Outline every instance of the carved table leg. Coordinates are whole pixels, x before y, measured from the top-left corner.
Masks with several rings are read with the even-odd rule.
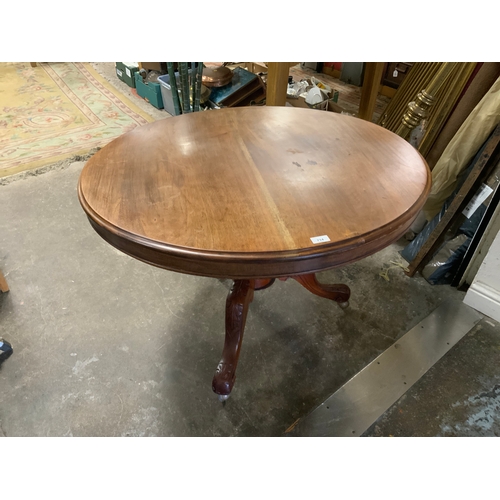
[[[327,285],[318,282],[314,273],[295,276],[292,277],[311,292],[316,295],[336,301],[341,308],[347,308],[349,304],[350,290],[348,286],[343,284]]]
[[[221,360],[218,365],[217,369],[212,382],[212,387],[214,392],[219,395],[219,400],[223,401],[228,398],[234,384],[237,364],[240,352],[243,334],[248,308],[253,298],[256,280],[235,280],[227,298],[226,305],[226,328],[225,341]],[[268,282],[263,286],[271,286]]]

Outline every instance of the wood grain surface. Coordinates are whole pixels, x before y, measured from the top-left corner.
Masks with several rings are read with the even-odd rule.
[[[79,199],[94,228],[105,240],[126,253],[153,265],[177,271],[208,276],[239,278],[259,278],[288,276],[330,268],[360,259],[385,247],[404,233],[421,209],[430,189],[430,173],[426,163],[416,150],[403,139],[373,123],[336,113],[288,107],[244,107],[194,113],[158,121],[136,129],[116,139],[92,157],[83,169],[78,186]],[[310,238],[327,235],[330,241],[314,244]]]

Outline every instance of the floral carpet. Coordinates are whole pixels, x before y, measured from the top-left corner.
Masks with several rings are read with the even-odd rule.
[[[106,81],[88,63],[39,63],[33,68],[27,63],[0,63],[0,178],[60,161],[73,156],[86,153],[93,148],[101,147],[120,135],[154,120]]]

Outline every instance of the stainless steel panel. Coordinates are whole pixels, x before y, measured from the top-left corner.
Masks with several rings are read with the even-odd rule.
[[[299,422],[288,434],[294,436],[360,436],[470,330],[484,317],[462,302],[449,301],[444,303],[357,374],[309,415]]]

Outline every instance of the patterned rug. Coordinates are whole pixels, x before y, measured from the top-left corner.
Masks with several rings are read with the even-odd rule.
[[[0,63],[0,178],[57,162],[73,156],[87,153],[91,149],[103,146],[120,135],[154,120],[106,81],[88,63],[38,63],[34,69],[27,63]]]

